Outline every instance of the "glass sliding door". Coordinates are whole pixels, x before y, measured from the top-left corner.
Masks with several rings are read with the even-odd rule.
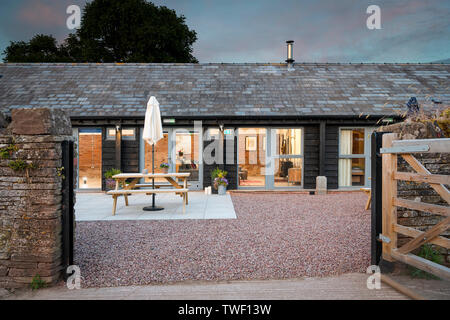
[[[78,131],[78,189],[101,189],[102,185],[102,130],[99,128],[80,128]]]
[[[270,159],[273,164],[273,178],[269,179],[270,183],[276,188],[279,187],[283,188],[288,187],[301,187],[303,184],[303,133],[301,128],[279,128],[275,129],[271,129],[271,137],[270,141],[271,149]]]
[[[203,177],[202,166],[202,134],[199,130],[180,128],[173,129],[172,138],[172,143],[173,147],[172,154],[172,165],[174,169],[174,172],[181,173],[190,173],[188,180],[192,189],[201,189],[203,185],[202,181]]]
[[[202,140],[202,129],[198,130],[182,128],[163,128],[164,138],[158,141],[155,145],[155,173],[161,173],[165,171],[160,167],[162,163],[167,163],[169,166],[168,172],[175,172],[179,173],[186,172],[190,173],[188,180],[190,185],[190,189],[203,189],[202,154],[203,145]],[[152,160],[152,146],[142,140],[142,136],[143,128],[141,128],[140,139],[141,139],[140,156],[140,170],[147,169],[151,174]],[[165,178],[155,179],[155,182],[168,184],[168,182]],[[146,179],[145,182],[151,182],[151,179]]]
[[[170,163],[169,158],[169,133],[166,131],[164,131],[163,138],[156,143],[154,149],[154,173],[162,173],[165,171],[160,167],[162,163]],[[152,146],[144,141],[144,165],[143,169],[147,169],[150,174],[152,171]],[[161,183],[165,183],[168,181],[163,178],[155,179],[155,182]],[[146,177],[145,182],[150,182],[153,180]]]
[[[266,153],[267,145],[266,128],[239,128],[238,133],[238,187],[266,187]]]

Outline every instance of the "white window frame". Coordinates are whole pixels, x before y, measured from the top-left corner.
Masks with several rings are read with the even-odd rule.
[[[367,127],[361,126],[353,127],[349,127],[340,127],[338,133],[338,184],[339,182],[339,159],[351,159],[355,158],[357,159],[364,158],[364,165],[365,163],[364,172],[364,185],[360,186],[342,186],[338,185],[338,188],[343,189],[357,189],[370,186],[370,181],[369,176],[371,172],[371,141],[370,137],[375,128],[373,127]],[[364,154],[341,155],[340,151],[341,149],[341,130],[356,130],[358,129],[364,129]]]
[[[106,130],[106,140],[113,141],[115,141],[116,137],[116,128],[114,127],[107,127]],[[109,130],[114,130],[114,134],[113,136],[109,135]]]
[[[267,161],[276,161],[276,159],[301,159],[302,166],[301,175],[301,185],[283,186],[275,186],[274,176],[274,172],[270,172],[272,176],[269,178],[268,189],[304,189],[304,167],[305,169],[304,160],[304,142],[305,132],[304,127],[300,126],[293,127],[285,126],[281,127],[272,127],[268,130],[270,137],[270,150],[270,154],[266,154],[267,158],[266,163],[270,163]],[[301,147],[300,154],[289,154],[283,155],[277,154],[276,145],[276,129],[301,129]]]
[[[122,140],[133,141],[137,140],[136,139],[136,128],[134,127],[125,127],[121,128],[121,130],[122,134],[121,135]],[[123,130],[133,130],[133,135],[131,136],[126,136],[123,134]]]
[[[133,141],[137,140],[136,139],[136,128],[134,127],[124,127],[120,129],[122,133],[121,136],[122,140]],[[113,141],[117,140],[116,139],[116,137],[117,131],[115,127],[107,127],[106,130],[106,140]],[[133,130],[133,135],[131,136],[124,136],[123,134],[123,130]],[[113,135],[109,135],[109,130],[114,130],[115,134],[112,136]]]
[[[237,183],[237,188],[247,190],[245,189],[258,190],[268,190],[269,188],[270,179],[268,174],[271,172],[267,171],[271,169],[267,167],[269,158],[268,157],[268,148],[270,141],[270,127],[264,126],[259,126],[245,126],[239,127],[234,130],[236,139],[236,161],[237,169],[235,175]],[[241,164],[239,162],[239,139],[240,129],[249,129],[247,128],[256,129],[265,129],[266,144],[264,152],[264,156],[266,164],[265,171],[265,179],[264,186],[239,186],[239,168]]]

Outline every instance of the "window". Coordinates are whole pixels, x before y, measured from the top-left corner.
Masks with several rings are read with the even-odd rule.
[[[201,133],[193,130],[177,129],[175,132],[175,152],[176,150],[175,159],[175,172],[180,173],[190,173],[190,174],[187,180],[190,181],[199,181],[199,177],[200,171],[199,172],[200,155],[199,142],[200,144]]]
[[[161,163],[168,163],[170,167],[169,152],[169,135],[167,131],[163,131],[163,138],[156,143],[154,149],[154,173],[164,173],[165,170],[161,167]],[[144,150],[144,169],[147,169],[150,174],[152,171],[152,146],[146,142],[143,142]],[[165,183],[168,181],[164,178],[157,178],[154,182],[161,183]],[[153,180],[149,178],[145,178],[145,182],[150,182]]]
[[[209,128],[207,131],[207,140],[218,139],[220,139],[220,130],[217,128]]]
[[[121,132],[122,134],[122,140],[135,140],[135,128],[122,128]],[[116,129],[111,127],[109,128],[107,128],[106,136],[106,140],[115,140],[116,138]]]
[[[106,140],[115,140],[116,130],[115,128],[107,128],[106,133]]]
[[[366,131],[371,129],[357,128],[352,129],[348,128],[343,128],[340,130],[339,143],[339,154],[338,179],[339,187],[364,186],[366,183],[366,172],[368,172],[367,164],[369,159],[368,143],[366,141],[370,135],[369,131],[366,135]]]
[[[135,140],[135,128],[123,128],[121,132],[122,132],[122,140]]]

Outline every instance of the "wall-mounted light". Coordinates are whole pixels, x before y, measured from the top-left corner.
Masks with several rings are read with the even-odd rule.
[[[118,123],[116,126],[116,131],[117,133],[120,129],[120,125]]]
[[[172,124],[176,123],[176,119],[172,118],[167,118],[169,119],[163,119],[163,123]]]

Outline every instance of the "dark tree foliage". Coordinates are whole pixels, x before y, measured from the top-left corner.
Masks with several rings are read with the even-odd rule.
[[[176,12],[164,6],[159,7],[144,0],[95,0],[85,5],[80,29],[74,34],[70,34],[61,45],[57,46],[56,40],[50,36],[38,35],[28,42],[13,42],[5,51],[5,62],[150,62],[154,63],[167,62],[199,62],[192,54],[192,45],[197,39],[196,32],[188,28],[183,15],[177,16]],[[39,37],[38,41],[34,40]]]
[[[39,34],[36,35],[28,42],[21,41],[13,42],[6,48],[4,52],[5,56],[4,61],[7,62],[65,62],[69,61],[69,58],[65,56],[58,45],[56,40],[53,36]]]

